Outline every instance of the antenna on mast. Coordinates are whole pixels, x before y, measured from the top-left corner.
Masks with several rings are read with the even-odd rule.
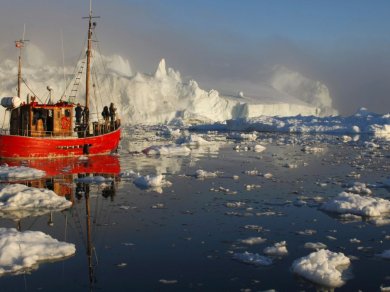
[[[21,84],[22,76],[21,78],[22,70],[22,49],[24,46],[25,42],[29,41],[30,40],[25,40],[25,23],[24,25],[22,39],[15,41],[15,47],[19,49],[18,66],[18,76],[17,91],[17,95],[20,99],[21,95]]]
[[[61,37],[62,53],[63,69],[64,89],[65,87],[64,96],[66,96],[67,82],[65,72],[65,64],[64,47],[63,34],[63,30],[61,30]]]

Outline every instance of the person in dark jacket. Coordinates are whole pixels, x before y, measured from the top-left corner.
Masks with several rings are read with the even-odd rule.
[[[82,116],[83,110],[80,104],[81,103],[78,103],[75,109],[76,124],[80,124]]]
[[[111,123],[114,123],[116,114],[116,109],[113,102],[112,104],[111,102],[109,109],[110,119],[111,117]]]
[[[110,113],[108,107],[106,106],[104,106],[102,114],[103,118],[105,121],[106,122],[108,122],[110,117]]]
[[[85,110],[82,112],[83,119],[83,123],[86,125],[88,124],[89,120],[89,108],[87,106],[83,109]]]

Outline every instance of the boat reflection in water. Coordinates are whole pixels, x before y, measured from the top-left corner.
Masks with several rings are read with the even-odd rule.
[[[118,175],[120,171],[120,165],[118,157],[114,155],[103,155],[99,156],[90,156],[72,157],[52,159],[30,159],[25,160],[3,159],[0,160],[1,165],[5,163],[10,166],[24,166],[41,170],[46,171],[46,176],[50,177],[68,174],[80,174],[84,173],[105,174],[111,174]]]
[[[94,156],[82,158],[67,158],[48,160],[19,160],[1,161],[11,166],[25,166],[42,170],[46,172],[47,176],[40,179],[4,181],[2,183],[17,183],[26,185],[30,187],[48,189],[72,202],[72,206],[67,210],[34,209],[5,212],[0,211],[0,220],[9,219],[16,222],[16,228],[20,231],[26,231],[32,229],[46,231],[57,233],[63,221],[65,225],[64,241],[72,243],[76,242],[76,254],[81,252],[85,247],[87,257],[89,285],[92,291],[95,281],[94,271],[97,265],[97,258],[92,238],[94,228],[100,224],[98,216],[108,210],[110,203],[114,199],[119,182],[120,166],[118,156]],[[69,227],[78,232],[68,234]],[[46,225],[53,226],[54,229],[48,229]],[[47,217],[45,220],[38,219]]]

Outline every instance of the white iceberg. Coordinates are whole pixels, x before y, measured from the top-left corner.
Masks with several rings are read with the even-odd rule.
[[[73,204],[65,198],[58,195],[52,191],[47,189],[41,189],[30,187],[20,184],[12,184],[6,186],[0,190],[0,211],[5,212],[19,210],[25,211],[31,209],[40,210],[38,209],[58,210],[62,210],[70,207]]]
[[[37,268],[40,262],[57,260],[68,257],[74,254],[76,250],[74,244],[59,241],[42,232],[36,231],[29,231],[19,232],[15,229],[0,228],[0,274],[11,273],[18,273]]]
[[[250,253],[246,251],[243,253],[236,253],[233,255],[233,259],[249,264],[251,264],[259,266],[267,266],[272,265],[272,259],[269,258],[265,256],[260,255],[256,253]]]
[[[213,130],[238,131],[276,132],[295,133],[313,133],[336,134],[340,135],[364,133],[376,135],[383,132],[383,128],[390,128],[390,114],[383,115],[369,112],[364,107],[352,115],[347,117],[337,116],[330,116],[324,117],[296,115],[298,116],[273,116],[265,115],[254,117],[246,117],[227,120],[223,128],[221,124],[211,124],[189,127],[193,130]]]
[[[23,166],[15,166],[1,165],[0,168],[0,179],[21,179],[36,178],[40,178],[45,176],[46,175],[45,171],[40,170]]]
[[[294,261],[292,265],[292,271],[306,279],[318,284],[328,287],[339,287],[343,285],[347,279],[343,272],[350,264],[350,259],[342,253],[336,253],[328,250],[323,249],[312,253],[307,256],[301,258]]]
[[[171,183],[170,182],[165,180],[165,176],[160,174],[158,175],[153,175],[139,176],[134,180],[134,184],[140,187],[147,188],[151,188],[166,187],[171,185]]]
[[[272,246],[264,248],[263,252],[265,253],[263,254],[274,256],[284,256],[288,254],[287,246],[286,245],[286,241],[282,241],[276,243]]]
[[[169,144],[171,145],[164,145],[156,146],[158,145],[148,147],[141,151],[145,154],[148,155],[188,155],[191,151],[192,150],[187,147],[183,145],[182,145]]]
[[[368,196],[362,196],[354,193],[342,192],[334,199],[324,203],[320,208],[325,211],[339,213],[348,213],[358,215],[373,217],[378,217],[390,213],[390,201],[385,199]]]

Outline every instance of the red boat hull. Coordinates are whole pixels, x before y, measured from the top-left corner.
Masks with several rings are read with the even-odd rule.
[[[70,137],[63,138],[41,137],[32,137],[12,135],[0,135],[0,157],[4,158],[23,159],[27,158],[32,159],[66,157],[72,157],[85,155],[87,150],[89,155],[98,155],[111,154],[117,150],[119,144],[121,131],[120,128],[110,133],[101,135],[82,138]]]

